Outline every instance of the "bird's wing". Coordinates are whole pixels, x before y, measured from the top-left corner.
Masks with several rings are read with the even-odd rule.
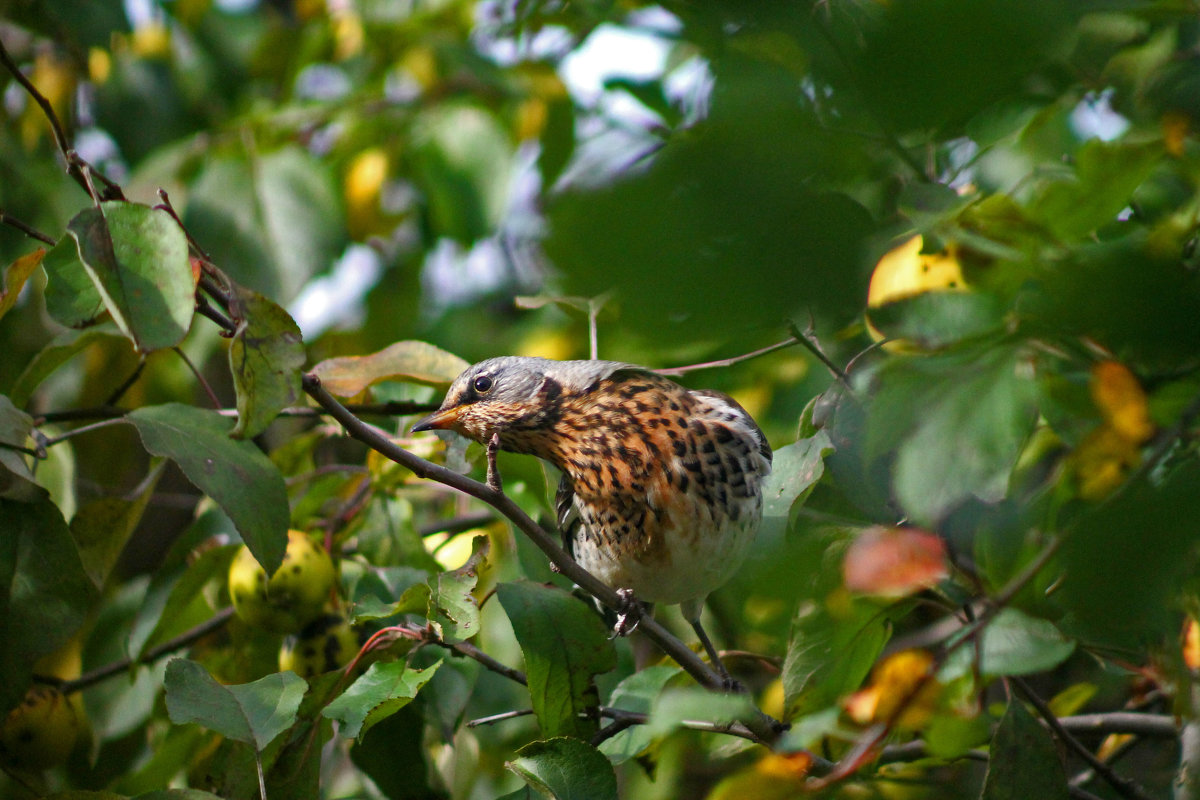
[[[573,544],[576,533],[581,523],[581,519],[575,504],[575,493],[567,475],[562,475],[556,493],[555,504],[558,526],[562,537],[564,549],[574,557]]]
[[[711,390],[697,389],[690,392],[694,395],[717,401],[718,406],[722,405],[740,417],[746,430],[754,436],[754,444],[769,465],[772,461],[773,455],[772,450],[765,436],[752,417],[735,399],[726,394]],[[732,429],[736,436],[739,431]]]

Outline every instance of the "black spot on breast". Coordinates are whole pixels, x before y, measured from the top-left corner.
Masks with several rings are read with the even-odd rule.
[[[716,449],[716,442],[711,439],[706,439],[703,444],[701,448],[701,452],[706,454],[711,453],[715,453]]]
[[[717,425],[714,430],[717,441],[722,444],[727,444],[734,439],[734,434],[728,427],[721,425]]]
[[[686,493],[690,484],[689,476],[685,473],[678,474],[679,491],[682,493]]]
[[[687,448],[685,443],[679,439],[675,439],[672,443],[673,449],[676,455],[680,457],[686,456]]]
[[[562,395],[562,385],[557,381],[550,377],[545,377],[539,391],[545,400],[555,400]]]

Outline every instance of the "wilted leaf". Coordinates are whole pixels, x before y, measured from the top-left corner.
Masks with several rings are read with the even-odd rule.
[[[44,495],[40,502],[22,502],[0,498],[0,643],[0,713],[12,707],[24,696],[35,660],[59,649],[82,623],[96,593],[81,564],[68,528],[59,511]]]
[[[39,248],[18,258],[5,270],[3,283],[0,287],[0,319],[4,316],[15,304],[23,287],[31,274],[41,263],[47,251],[43,248]]]
[[[312,371],[330,393],[343,397],[354,396],[373,384],[385,380],[404,380],[433,386],[446,387],[469,365],[465,360],[425,342],[417,341],[401,341],[370,355],[331,358],[317,364]]]
[[[1069,796],[1066,774],[1049,730],[1037,722],[1024,707],[1020,700],[1014,697],[1009,702],[1007,710],[996,731],[990,750],[989,765],[981,800],[1027,800],[1032,797],[1047,800],[1066,800]]]
[[[236,438],[251,438],[262,432],[282,409],[294,404],[301,395],[301,370],[306,359],[300,330],[289,314],[279,306],[256,292],[236,286],[235,296],[239,314],[239,322],[229,348],[229,362],[236,389],[238,420],[232,434]]]
[[[517,757],[506,765],[541,794],[560,800],[614,800],[618,797],[616,777],[611,764],[596,748],[581,740],[567,737],[559,737],[531,743],[517,751]]]
[[[361,739],[372,726],[398,711],[414,699],[422,687],[430,680],[441,665],[439,661],[423,669],[410,668],[403,660],[384,663],[376,662],[343,693],[322,710],[322,715],[341,723],[340,732],[344,737]]]
[[[843,571],[846,588],[851,591],[890,597],[901,597],[933,586],[947,576],[945,545],[941,538],[929,532],[913,528],[895,528],[875,526],[862,531],[852,542],[845,556]]]
[[[186,238],[179,226],[167,212],[132,203],[113,201],[80,212],[68,225],[68,231],[78,244],[80,259],[117,324],[141,353],[177,345],[186,335],[194,313],[194,286]]]
[[[616,653],[603,621],[579,599],[560,589],[523,581],[499,584],[497,595],[512,624],[523,654],[533,708],[544,736],[570,735],[584,738],[596,731],[595,717],[599,703],[594,676],[616,667]]]
[[[229,439],[227,420],[216,413],[176,403],[140,408],[129,414],[127,420],[136,426],[149,453],[174,460],[192,483],[217,502],[233,521],[251,553],[268,574],[274,574],[282,562],[287,543],[289,509],[286,488],[278,470],[254,443]]]
[[[429,584],[431,589],[427,614],[427,619],[438,627],[443,641],[454,643],[473,637],[479,631],[479,606],[473,594],[477,581],[479,565],[486,556],[489,548],[489,539],[485,536],[476,536],[472,542],[472,554],[463,566],[453,571],[440,573],[432,577]]]
[[[277,736],[293,724],[308,684],[293,672],[274,673],[251,683],[225,686],[218,683],[199,663],[177,657],[168,663],[164,683],[167,711],[172,722],[179,724],[195,722],[228,738],[252,745],[260,752]]]

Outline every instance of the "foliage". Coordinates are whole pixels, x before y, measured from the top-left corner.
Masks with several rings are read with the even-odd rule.
[[[1153,797],[1196,789],[1200,595],[1195,574],[1200,390],[1200,117],[1195,9],[1186,3],[1058,0],[616,3],[600,2],[47,2],[4,4],[0,171],[0,716],[39,684],[56,684],[86,727],[66,762],[40,771],[4,764],[0,794],[15,797],[181,797],[597,798],[850,796]],[[744,692],[725,692],[670,608],[614,641],[593,605],[619,606],[618,597],[575,566],[550,536],[555,478],[531,458],[500,454],[503,493],[486,485],[479,448],[407,432],[469,361],[505,353],[584,358],[597,347],[603,357],[667,367],[686,384],[730,391],[760,422],[777,453],[756,552],[705,614]],[[243,542],[269,575],[282,562],[290,528],[314,534],[338,565],[326,610],[353,623],[362,649],[345,667],[305,678],[277,668],[283,635],[253,628],[231,613],[226,574]],[[622,68],[627,39],[602,52],[609,78],[589,95],[578,80],[593,44],[620,31],[656,42],[664,64],[642,76]]]

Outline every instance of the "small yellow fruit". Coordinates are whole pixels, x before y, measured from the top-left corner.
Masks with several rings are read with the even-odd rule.
[[[290,670],[303,678],[308,679],[342,667],[358,653],[360,646],[357,634],[345,618],[335,614],[327,614],[309,623],[297,638],[286,641],[280,650],[278,663],[280,672]]]
[[[28,690],[22,703],[10,712],[0,728],[0,763],[15,768],[32,771],[41,771],[64,763],[72,750],[80,730],[80,721],[72,704],[57,688],[46,684],[35,684]]]
[[[242,620],[255,627],[282,633],[296,633],[321,613],[335,580],[333,564],[328,554],[301,531],[291,530],[288,534],[288,546],[281,566],[269,580],[264,571],[245,545],[238,551],[229,569],[229,590],[235,611]]]

